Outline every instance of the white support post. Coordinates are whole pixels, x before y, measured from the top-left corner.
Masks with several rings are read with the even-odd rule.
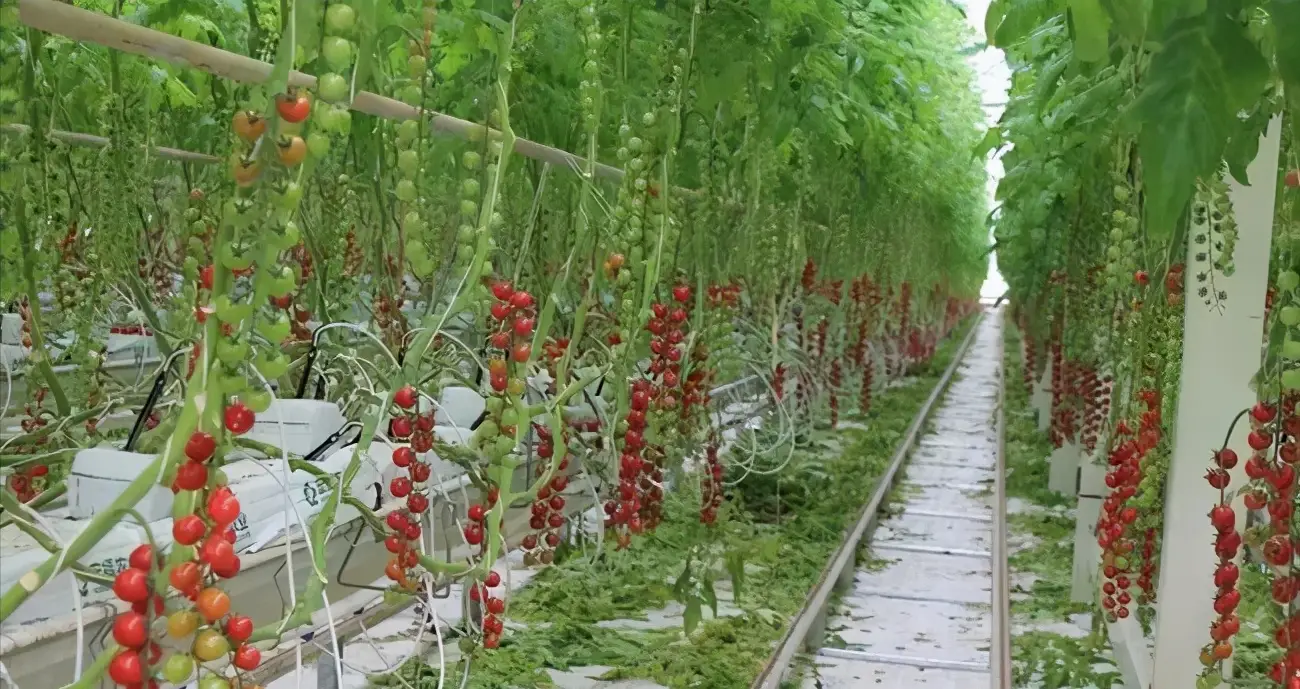
[[[1101,553],[1095,532],[1106,487],[1104,481],[1106,467],[1086,460],[1081,467],[1080,482],[1076,512],[1076,521],[1071,592],[1071,601],[1085,603],[1097,600],[1098,584],[1096,575],[1100,565]]]
[[[1051,388],[1052,365],[1050,357],[1048,357],[1043,373],[1036,381],[1031,397],[1031,404],[1036,413],[1037,427],[1040,432],[1046,432],[1050,426],[1051,418],[1051,403],[1052,399]]]
[[[1077,442],[1069,442],[1054,450],[1049,457],[1049,464],[1048,487],[1051,491],[1065,495],[1075,495],[1077,490],[1079,468],[1082,457],[1082,445]]]
[[[1158,592],[1162,605],[1155,623],[1154,671],[1152,689],[1185,689],[1193,686],[1200,667],[1199,652],[1209,640],[1209,625],[1216,616],[1211,606],[1216,589],[1212,580],[1217,561],[1212,546],[1215,532],[1206,514],[1220,495],[1203,478],[1212,451],[1218,448],[1234,415],[1253,405],[1256,399],[1248,384],[1260,364],[1265,297],[1269,274],[1269,261],[1282,123],[1280,116],[1271,122],[1247,173],[1254,186],[1244,187],[1229,179],[1229,193],[1239,234],[1234,254],[1235,272],[1231,277],[1216,276],[1216,286],[1229,294],[1221,312],[1209,309],[1196,297],[1191,284],[1186,300],[1181,379],[1166,497]],[[1248,424],[1238,424],[1230,443],[1244,454]],[[1231,487],[1244,485],[1243,460],[1233,472]],[[1237,528],[1244,528],[1244,514],[1238,513]],[[1189,264],[1197,248],[1189,242]]]

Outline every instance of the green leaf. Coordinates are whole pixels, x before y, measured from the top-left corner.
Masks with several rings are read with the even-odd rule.
[[[702,599],[708,603],[712,612],[715,619],[718,614],[718,601],[714,585],[713,579],[708,576],[701,584]]]
[[[1147,25],[1147,21],[1151,6],[1151,0],[1099,0],[1112,20],[1112,28],[1131,43],[1137,45],[1144,41]]]
[[[1110,18],[1099,0],[1070,0],[1069,13],[1073,29],[1075,55],[1084,62],[1100,62],[1108,57],[1110,43],[1109,38]]]
[[[989,128],[981,139],[974,147],[972,153],[975,158],[983,158],[991,151],[1001,146],[1003,142],[1002,137],[1002,133],[1000,127],[994,126]]]
[[[741,593],[745,572],[743,554],[738,551],[729,551],[725,557],[725,563],[728,574],[731,581],[734,599],[739,600]]]
[[[1224,150],[1243,102],[1252,91],[1257,98],[1268,72],[1258,51],[1250,41],[1239,24],[1211,13],[1177,21],[1168,28],[1162,48],[1153,58],[1148,71],[1145,88],[1133,106],[1131,114],[1141,128],[1138,138],[1147,189],[1146,216],[1149,230],[1156,238],[1168,237],[1191,196],[1197,179],[1215,174],[1222,163]],[[1219,51],[1230,49],[1244,54],[1225,55]]]
[[[685,594],[691,583],[691,561],[688,559],[681,573],[675,583],[673,589],[674,593],[680,601],[684,602]]]
[[[992,0],[987,8],[984,23],[984,35],[989,42],[992,42],[997,33],[999,27],[1005,18],[1007,11],[1006,3],[1002,0]]]
[[[702,618],[702,608],[700,599],[693,597],[686,603],[684,614],[684,629],[686,634],[689,635],[697,628]]]
[[[1271,0],[1267,6],[1275,33],[1274,44],[1276,48],[1276,62],[1279,73],[1292,94],[1300,93],[1300,0]]]

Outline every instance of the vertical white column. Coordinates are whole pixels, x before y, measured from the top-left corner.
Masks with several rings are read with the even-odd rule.
[[[1166,493],[1158,594],[1162,604],[1155,625],[1155,651],[1152,689],[1186,689],[1195,685],[1201,647],[1209,641],[1209,625],[1215,617],[1212,606],[1215,589],[1212,580],[1217,560],[1212,547],[1215,533],[1206,515],[1219,496],[1203,478],[1212,450],[1217,449],[1233,416],[1256,401],[1248,383],[1260,365],[1265,296],[1269,274],[1269,260],[1282,122],[1280,116],[1271,122],[1247,173],[1253,186],[1245,187],[1229,179],[1229,194],[1240,235],[1233,255],[1237,270],[1232,277],[1216,276],[1216,284],[1228,293],[1222,313],[1208,308],[1192,293],[1186,297],[1181,384],[1174,428],[1174,446]],[[1238,424],[1231,443],[1242,452],[1249,424]],[[1233,473],[1232,487],[1243,486],[1242,462]],[[1244,514],[1238,513],[1238,528],[1244,527]],[[1196,248],[1189,244],[1189,259]]]
[[[1064,444],[1059,448],[1054,449],[1049,458],[1049,489],[1054,492],[1066,495],[1074,495],[1079,481],[1079,469],[1082,456],[1082,445],[1076,441]]]
[[[1100,566],[1101,552],[1095,531],[1106,489],[1104,481],[1107,466],[1089,461],[1082,463],[1076,514],[1076,521],[1071,592],[1071,600],[1075,602],[1091,602],[1097,600],[1098,584],[1096,575]]]
[[[1046,432],[1050,426],[1051,398],[1051,381],[1052,369],[1051,360],[1048,356],[1043,374],[1036,380],[1031,397],[1031,404],[1037,415],[1037,427],[1040,432]]]

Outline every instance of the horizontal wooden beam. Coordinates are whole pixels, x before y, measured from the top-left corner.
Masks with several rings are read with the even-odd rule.
[[[203,71],[210,74],[243,83],[262,83],[271,77],[273,65],[249,57],[178,37],[54,0],[19,0],[20,21],[34,29],[72,39]],[[356,93],[350,108],[357,111],[393,120],[429,119],[433,130],[468,140],[487,131],[485,126],[432,111],[425,111],[397,100],[364,91]],[[576,171],[585,170],[586,158],[519,137],[515,142],[514,150],[525,157]],[[288,85],[305,88],[315,88],[317,77],[294,70],[289,73]],[[624,170],[596,162],[594,169],[596,177],[619,180],[625,175]],[[698,194],[694,190],[674,189],[677,193]]]
[[[206,154],[165,147],[152,147],[142,146],[162,159],[184,162],[191,162],[207,164],[212,164],[220,162],[220,158]],[[111,143],[108,138],[88,134],[54,130],[50,130],[49,137],[74,145],[101,148],[106,147]],[[11,135],[24,136],[30,132],[30,127],[21,124],[0,125],[0,132]]]

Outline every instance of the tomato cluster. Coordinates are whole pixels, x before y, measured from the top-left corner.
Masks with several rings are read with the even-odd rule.
[[[1102,606],[1109,620],[1126,618],[1130,615],[1132,558],[1136,545],[1132,526],[1139,516],[1137,508],[1126,504],[1136,494],[1142,478],[1142,462],[1161,440],[1161,398],[1157,390],[1141,389],[1137,395],[1147,408],[1140,416],[1139,427],[1136,434],[1126,420],[1118,423],[1115,430],[1116,441],[1107,461],[1112,468],[1105,477],[1105,484],[1111,493],[1104,500],[1096,528],[1098,543],[1103,551],[1103,573],[1104,577]],[[1150,591],[1155,565],[1151,550],[1155,545],[1149,539],[1144,546],[1142,570],[1136,584],[1145,591]]]
[[[505,602],[503,598],[491,595],[488,589],[498,587],[501,583],[500,575],[494,571],[490,571],[483,583],[477,583],[470,587],[469,594],[470,599],[482,605],[483,612],[482,623],[484,648],[493,649],[499,645],[500,637],[504,629],[504,625],[502,617],[505,611]]]
[[[414,587],[407,573],[419,563],[420,515],[427,511],[430,503],[426,484],[432,476],[432,466],[419,458],[432,449],[433,441],[432,429],[434,422],[432,412],[420,415],[417,410],[419,392],[412,386],[406,385],[394,392],[394,404],[399,410],[390,423],[390,432],[395,439],[410,441],[410,446],[397,446],[391,455],[394,466],[407,471],[407,475],[394,477],[389,483],[389,492],[398,499],[405,499],[405,506],[390,513],[385,520],[392,531],[386,538],[385,547],[392,554],[385,569],[387,577],[405,588]]]
[[[216,585],[216,580],[236,576],[240,562],[233,549],[234,534],[229,525],[239,513],[239,503],[226,487],[211,491],[207,501],[208,522],[194,514],[177,520],[172,534],[179,547],[199,545],[196,559],[180,561],[169,568],[148,543],[137,547],[129,556],[129,566],[116,576],[112,589],[117,598],[132,605],[130,609],[116,616],[111,632],[120,649],[109,664],[108,675],[116,684],[127,687],[157,687],[159,678],[174,685],[190,681],[198,665],[228,657],[236,669],[249,672],[260,665],[262,653],[248,642],[254,632],[251,618],[231,613],[231,598]],[[154,639],[152,627],[165,614],[166,636],[188,645],[188,652],[171,652],[160,667],[164,651]],[[163,592],[157,592],[155,574],[164,570],[171,591],[193,604],[172,609],[168,614]],[[215,672],[205,677],[201,685],[205,689],[229,689],[230,683]]]
[[[42,492],[44,481],[49,472],[49,467],[42,464],[32,464],[10,475],[7,480],[7,486],[13,492],[20,502],[29,502]]]
[[[723,500],[723,486],[722,482],[724,470],[719,458],[719,449],[716,441],[711,441],[706,447],[706,465],[701,476],[701,484],[702,494],[700,514],[700,522],[706,524],[714,524],[717,517],[717,511]]]
[[[850,284],[850,296],[852,307],[852,315],[857,324],[855,342],[851,350],[852,361],[862,370],[860,383],[858,407],[861,413],[867,413],[871,407],[875,368],[875,362],[869,351],[869,344],[877,316],[877,310],[883,299],[881,291],[868,275],[864,274]]]
[[[538,548],[539,537],[546,547],[535,553],[536,560],[549,565],[553,559],[553,549],[560,544],[560,530],[566,522],[564,511],[566,501],[561,492],[567,488],[569,479],[563,472],[569,468],[569,459],[564,455],[557,466],[558,473],[552,477],[548,483],[539,487],[534,501],[531,507],[530,528],[537,532],[525,538],[524,549],[531,551]],[[534,473],[540,478],[547,473],[556,448],[550,428],[541,423],[533,423],[533,429],[538,438],[536,453],[544,461],[538,463]],[[568,428],[563,431],[560,446],[567,448]]]

